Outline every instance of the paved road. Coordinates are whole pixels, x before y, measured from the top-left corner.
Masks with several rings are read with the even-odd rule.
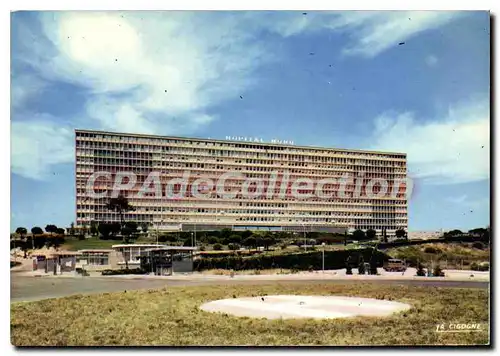
[[[281,281],[267,280],[258,281],[252,280],[227,280],[223,281],[211,280],[199,280],[193,281],[185,280],[135,279],[115,279],[107,277],[68,278],[32,277],[21,276],[11,272],[11,302],[26,301],[31,301],[80,294],[92,294],[110,292],[116,292],[126,290],[149,289],[161,288],[165,286],[223,285],[232,284],[260,284],[287,283],[295,283],[299,284],[307,282],[303,280],[279,280]],[[435,281],[413,280],[380,280],[374,281],[363,281],[367,283],[390,284],[421,286],[464,288],[489,288],[489,282],[479,281]],[[358,283],[361,281],[351,280],[317,280],[315,281],[306,281],[311,283]]]

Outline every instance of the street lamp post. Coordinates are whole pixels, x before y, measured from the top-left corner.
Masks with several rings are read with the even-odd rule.
[[[323,248],[322,253],[322,273],[324,273],[325,266],[324,261],[325,263],[325,242],[323,242],[322,245]]]
[[[160,224],[163,225],[164,220],[161,220],[159,225],[158,223],[157,226],[156,240],[156,244],[159,245],[159,226]]]
[[[307,251],[307,243],[306,236],[305,227],[304,223],[301,223],[301,224],[303,228],[304,244],[305,251]]]

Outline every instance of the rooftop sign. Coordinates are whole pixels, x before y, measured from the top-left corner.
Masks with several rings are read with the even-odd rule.
[[[264,143],[264,141],[262,138],[252,137],[231,136],[226,136],[226,140],[238,141],[247,142],[251,142]],[[291,140],[283,140],[273,139],[272,138],[271,143],[280,144],[292,144],[293,146],[294,142]]]

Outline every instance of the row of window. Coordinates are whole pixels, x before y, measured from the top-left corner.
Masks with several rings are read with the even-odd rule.
[[[383,228],[392,229],[406,228],[407,224],[405,220],[396,221],[372,220],[358,220],[354,221],[349,219],[337,219],[334,224],[359,228],[359,226],[366,226],[361,229],[370,229],[368,228],[379,230]],[[246,222],[257,222],[292,224],[322,224],[327,225],[331,223],[331,221],[323,219],[280,219],[273,217],[241,217],[234,220],[235,223]],[[162,227],[166,224],[175,225],[181,223],[216,223],[212,220],[200,221],[195,221],[188,219],[181,219],[166,218],[156,222],[155,226]],[[84,224],[87,224],[94,219],[89,217],[86,219],[79,218],[76,223],[80,226]],[[118,222],[118,220],[104,216],[98,216],[99,221]],[[151,222],[146,220],[135,220],[138,222]],[[224,224],[231,223],[231,221],[223,221]]]
[[[329,202],[328,208],[334,209],[347,209],[352,204],[352,208],[356,208],[361,205],[363,205],[369,208],[376,206],[386,207],[397,206],[406,206],[407,202],[405,199],[397,200],[381,200],[358,198],[360,199],[326,199],[318,200],[324,204],[316,204],[310,198],[306,201],[299,201],[291,203],[273,203],[261,202],[262,198],[257,201],[250,199],[235,199],[228,201],[221,201],[219,205],[248,206],[257,206],[244,204],[265,204],[270,207],[280,207],[280,204],[284,204],[284,206],[305,208],[309,207],[313,208],[319,205],[324,205]],[[189,200],[184,197],[182,202],[176,202],[175,205],[173,200],[163,200],[158,199],[130,197],[128,200],[131,205],[136,206],[166,207],[173,208],[172,204],[177,206],[175,208],[191,206],[198,206],[201,204],[217,205],[218,199],[211,199],[210,201],[197,199]],[[86,201],[90,199],[85,196],[77,196],[77,202]],[[103,204],[109,200],[106,198],[101,198],[100,202]],[[81,189],[78,194],[85,194],[85,190]],[[140,204],[146,202],[148,204]]]
[[[406,174],[406,170],[402,169],[384,169],[368,168],[361,170],[357,170],[347,166],[314,167],[294,168],[287,168],[290,166],[285,165],[269,167],[251,166],[230,166],[205,164],[201,163],[171,164],[166,164],[161,166],[149,163],[139,166],[138,163],[128,164],[123,163],[115,164],[98,163],[94,164],[78,164],[76,167],[76,173],[89,175],[95,172],[104,171],[112,173],[127,171],[146,177],[152,172],[159,173],[162,177],[171,178],[175,178],[181,176],[188,170],[191,176],[214,177],[220,177],[222,173],[238,171],[246,177],[266,177],[271,174],[276,174],[280,175],[287,173],[292,176],[296,175],[315,177],[313,176],[322,177],[326,176],[333,177],[341,177],[347,173],[354,178],[362,177],[367,178],[371,177],[404,178]]]
[[[398,154],[371,153],[363,152],[328,150],[300,148],[295,148],[292,146],[279,146],[261,145],[241,143],[227,143],[208,141],[202,141],[156,138],[147,139],[143,138],[122,136],[113,136],[94,141],[82,139],[84,137],[77,134],[76,147],[93,147],[104,148],[113,147],[119,149],[130,149],[151,151],[157,151],[166,148],[165,145],[171,145],[188,146],[205,147],[236,148],[269,151],[284,151],[288,153],[294,153],[301,154],[306,150],[314,153],[346,155],[347,156],[354,156],[370,158],[374,157],[389,158],[404,158],[404,155]]]
[[[290,162],[296,165],[302,165],[307,163],[338,164],[346,164],[367,166],[390,167],[405,167],[405,161],[385,160],[370,160],[359,158],[349,158],[329,156],[314,156],[308,155],[306,151],[301,155],[284,155],[268,153],[256,152],[220,151],[185,149],[165,149],[164,152],[152,152],[136,151],[131,148],[124,147],[113,150],[106,147],[99,149],[94,149],[77,146],[76,153],[77,158],[111,158],[116,159],[129,158],[137,160],[150,159],[157,161],[178,159],[187,160],[195,158],[202,159],[206,161],[215,160],[223,162],[233,160],[238,163],[267,164],[275,164],[278,162]]]
[[[90,265],[108,265],[109,263],[109,254],[107,253],[82,253],[82,255],[78,256],[77,257],[77,263],[85,264]]]
[[[260,214],[263,215],[280,215],[293,216],[297,215],[302,217],[317,216],[330,216],[363,217],[383,218],[398,217],[404,217],[407,215],[405,211],[377,212],[375,213],[371,211],[334,211],[299,211],[277,210],[242,209],[225,209],[195,208],[189,209],[185,208],[183,209],[167,210],[159,211],[157,212],[179,214],[204,214],[216,216],[235,214],[244,215]],[[94,209],[80,207],[77,211],[81,212],[110,213],[109,209],[105,207],[94,208]],[[142,210],[138,208],[135,210],[135,214],[124,214],[127,215],[142,215],[142,213],[147,213],[151,212],[147,209]]]

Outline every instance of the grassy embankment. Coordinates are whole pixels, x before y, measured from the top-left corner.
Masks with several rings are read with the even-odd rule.
[[[441,267],[451,269],[458,268],[469,269],[472,263],[490,262],[490,248],[484,245],[480,248],[473,247],[475,243],[433,243],[431,244],[426,244],[393,248],[382,250],[387,254],[394,258],[405,259],[412,264],[415,265],[420,262],[427,266],[431,266],[431,263],[439,263]],[[475,246],[481,246],[480,243]]]
[[[379,285],[367,283],[331,284],[308,282],[304,283],[278,283],[259,285],[230,285],[195,287],[171,287],[155,291],[133,291],[87,296],[78,296],[27,303],[12,303],[11,308],[11,341],[15,346],[118,345],[351,345],[468,345],[487,344],[489,340],[488,332],[436,333],[436,325],[443,323],[488,323],[488,290]],[[208,301],[226,298],[278,294],[321,295],[334,295],[368,297],[400,301],[411,304],[413,309],[385,318],[361,317],[325,320],[304,319],[286,320],[271,320],[233,317],[228,315],[201,311],[198,306]]]

